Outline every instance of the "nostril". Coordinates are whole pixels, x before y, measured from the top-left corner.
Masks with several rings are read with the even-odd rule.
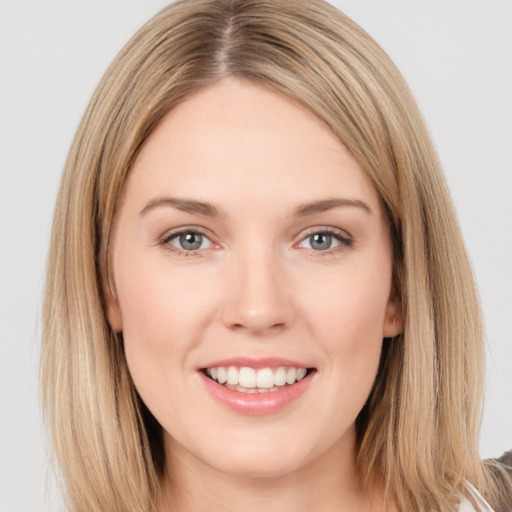
[[[263,317],[258,318],[252,317],[254,318],[249,318],[244,322],[238,322],[231,324],[230,328],[236,331],[242,331],[246,330],[258,334],[270,334],[276,331],[279,331],[285,328],[286,324],[287,323],[279,321],[277,322],[269,322]]]

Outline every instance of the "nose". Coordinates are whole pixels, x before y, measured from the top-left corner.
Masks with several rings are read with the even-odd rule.
[[[292,320],[293,312],[291,297],[292,287],[275,255],[271,254],[264,254],[260,251],[245,257],[241,256],[231,263],[229,273],[230,277],[227,282],[226,299],[223,309],[223,323],[230,329],[240,330],[259,335],[266,335],[280,331],[289,326]]]

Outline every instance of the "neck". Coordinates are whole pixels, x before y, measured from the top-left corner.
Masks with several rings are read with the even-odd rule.
[[[162,488],[163,492],[159,512],[197,512],[207,510],[222,510],[226,512],[262,512],[297,512],[306,511],[325,512],[366,511],[381,510],[382,494],[375,490],[370,497],[365,495],[356,462],[355,432],[349,439],[344,439],[331,449],[298,468],[281,475],[249,476],[222,472],[198,459],[182,446],[171,440],[166,445],[168,465]]]

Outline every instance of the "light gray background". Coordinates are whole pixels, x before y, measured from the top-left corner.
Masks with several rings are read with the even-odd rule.
[[[164,0],[0,0],[0,324],[0,512],[59,510],[56,490],[48,471],[47,450],[38,409],[37,379],[38,373],[40,300],[51,216],[60,174],[71,139],[95,85],[115,54],[141,24],[168,2]],[[428,122],[448,178],[480,288],[488,335],[487,395],[481,441],[482,457],[496,456],[512,446],[512,338],[511,334],[512,306],[512,1],[508,0],[340,0],[334,3],[361,24],[388,52],[405,75]]]

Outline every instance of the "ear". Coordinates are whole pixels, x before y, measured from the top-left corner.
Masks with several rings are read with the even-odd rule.
[[[113,280],[108,274],[106,270],[106,258],[104,255],[101,259],[101,270],[102,280],[106,298],[106,314],[109,325],[115,332],[122,332],[123,327],[121,311],[118,300],[115,295],[115,288]]]
[[[106,292],[107,300],[107,310],[106,312],[108,321],[112,329],[117,332],[122,332],[123,328],[122,316],[118,301],[111,290],[110,286],[107,286]]]
[[[393,286],[386,308],[383,329],[383,338],[391,338],[396,336],[402,332],[403,326],[403,314],[401,302],[396,291],[395,286]]]

